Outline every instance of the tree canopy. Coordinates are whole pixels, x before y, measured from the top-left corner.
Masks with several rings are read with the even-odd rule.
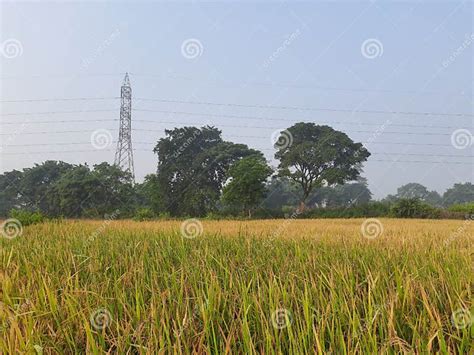
[[[261,152],[249,148],[245,145],[224,141],[221,136],[221,131],[214,127],[206,126],[201,128],[193,127],[176,128],[172,130],[165,130],[166,137],[160,139],[154,149],[158,157],[157,181],[160,195],[166,210],[175,216],[186,215],[201,216],[216,209],[219,201],[222,189],[228,177],[228,170],[233,163],[247,156],[254,156],[263,157]]]
[[[289,128],[279,137],[278,142],[287,141],[288,144],[276,145],[278,149],[274,157],[280,160],[279,169],[279,175],[289,177],[299,184],[302,190],[302,197],[301,201],[303,208],[313,188],[324,186],[330,186],[357,179],[361,171],[361,165],[371,154],[359,143],[355,143],[344,133],[327,126],[322,126],[311,123],[297,123]]]
[[[365,179],[360,176],[363,162],[371,155],[360,143],[355,143],[344,133],[331,128],[310,123],[298,123],[281,132],[275,145],[275,158],[279,159],[278,174],[271,177],[273,170],[267,163],[262,153],[245,145],[223,140],[221,131],[212,126],[175,128],[165,131],[166,136],[158,140],[154,150],[158,157],[156,173],[147,175],[143,182],[134,184],[131,175],[118,167],[105,162],[90,167],[86,164],[70,164],[65,162],[49,160],[20,171],[14,170],[0,174],[0,216],[7,216],[11,210],[38,211],[48,216],[81,217],[101,218],[112,213],[125,217],[132,217],[139,211],[143,219],[161,214],[175,216],[204,216],[213,212],[246,215],[260,213],[267,216],[269,211],[278,216],[293,214],[298,205],[301,211],[306,204],[314,210],[327,208],[330,212],[340,208],[354,207],[360,211],[365,211],[373,198]],[[462,205],[474,201],[474,185],[468,182],[455,184],[441,196],[438,192],[429,190],[420,183],[410,183],[399,187],[395,195],[390,195],[377,206],[386,211],[390,205],[397,204],[399,211],[412,210],[405,208],[406,201],[416,201],[406,206],[422,206],[427,215],[433,215],[425,205],[440,206]]]
[[[266,181],[273,171],[267,164],[265,160],[261,157],[255,156],[248,156],[233,164],[229,170],[229,176],[231,180],[223,189],[222,200],[227,204],[237,209],[247,211],[250,218],[251,216],[251,210],[257,206],[259,202],[263,199],[267,191],[265,184]]]

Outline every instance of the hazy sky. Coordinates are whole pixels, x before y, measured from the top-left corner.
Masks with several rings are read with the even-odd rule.
[[[471,1],[381,1],[349,1],[301,2],[285,1],[181,2],[177,3],[163,2],[9,2],[1,4],[0,58],[1,78],[1,172],[32,166],[36,162],[52,159],[76,163],[113,162],[115,146],[113,142],[103,151],[91,145],[91,135],[99,129],[110,131],[114,141],[118,136],[119,99],[91,100],[4,102],[12,100],[74,98],[111,98],[119,96],[124,73],[129,71],[133,92],[133,134],[136,180],[156,170],[157,158],[151,151],[156,141],[164,135],[164,129],[177,126],[211,124],[221,128],[226,139],[262,150],[274,166],[271,134],[301,120],[327,124],[347,133],[353,140],[364,142],[372,154],[363,172],[376,199],[395,192],[397,187],[408,182],[419,182],[442,193],[455,182],[474,181],[474,165],[472,137],[474,126],[472,85],[474,38],[472,26],[473,10]],[[139,100],[139,98],[233,104],[245,106],[197,104]],[[465,115],[429,115],[425,113],[461,113]]]

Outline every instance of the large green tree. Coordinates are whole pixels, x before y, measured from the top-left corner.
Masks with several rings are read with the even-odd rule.
[[[228,170],[233,163],[249,155],[263,155],[259,152],[249,148],[243,144],[236,144],[224,141],[221,136],[221,131],[214,127],[206,126],[201,128],[193,127],[183,127],[165,131],[166,137],[159,140],[154,150],[158,157],[157,180],[159,192],[164,207],[171,215],[188,215],[201,216],[216,208],[224,184],[227,179]]]
[[[163,211],[163,205],[158,182],[158,178],[156,174],[149,174],[145,176],[143,183],[138,183],[134,186],[136,197],[136,204],[141,208],[147,208],[152,210],[153,212],[158,213]]]
[[[297,123],[281,133],[276,145],[277,150],[275,158],[280,160],[279,169],[279,175],[289,177],[299,184],[302,191],[302,196],[300,209],[304,209],[308,198],[315,187],[329,186],[355,180],[360,176],[362,162],[366,161],[370,154],[360,143],[355,143],[344,133],[327,126],[322,126],[311,123]]]
[[[445,206],[449,206],[455,204],[461,204],[470,202],[474,202],[474,184],[469,182],[465,183],[457,183],[453,185],[453,187],[448,189],[443,195],[443,202]]]
[[[272,210],[278,210],[280,211],[285,208],[289,209],[293,207],[298,204],[301,199],[300,196],[299,186],[292,180],[286,177],[280,177],[274,175],[271,179],[267,186],[268,193],[263,203],[263,207]]]
[[[334,207],[346,207],[368,203],[371,199],[372,194],[367,186],[366,179],[360,178],[358,181],[341,185],[337,185],[333,187],[324,187],[318,188],[310,195],[309,202],[310,204],[314,204],[319,206]]]
[[[0,216],[7,217],[11,209],[23,207],[21,200],[21,194],[20,189],[21,181],[23,174],[21,171],[14,170],[0,175]]]
[[[223,189],[222,199],[224,203],[230,206],[247,212],[249,217],[251,217],[251,212],[262,200],[267,192],[265,182],[271,174],[272,170],[263,158],[254,156],[250,156],[240,160],[230,167],[228,176],[231,180]]]
[[[55,210],[55,207],[51,200],[52,196],[51,195],[52,190],[57,181],[68,171],[72,169],[73,165],[60,161],[46,161],[29,168],[24,168],[22,175],[21,182],[19,186],[20,197],[23,207],[32,210],[39,210],[47,214],[54,214]]]
[[[418,183],[409,183],[402,186],[397,189],[396,199],[418,199],[427,203],[434,206],[438,206],[442,204],[442,199],[438,192],[434,191],[430,191],[424,186]]]
[[[118,210],[123,215],[130,213],[134,206],[135,201],[133,192],[132,179],[131,175],[127,172],[122,171],[119,167],[105,163],[94,165],[92,170],[86,165],[81,165],[75,166],[66,172],[59,178],[50,194],[50,200],[51,206],[54,206],[54,215],[62,215],[68,217],[78,217],[82,216],[102,218],[106,214],[111,214]]]

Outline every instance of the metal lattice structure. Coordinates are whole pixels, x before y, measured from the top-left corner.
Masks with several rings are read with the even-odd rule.
[[[134,169],[133,154],[131,132],[132,134],[131,119],[132,91],[128,74],[126,73],[121,89],[120,127],[119,130],[119,135],[115,157],[115,165],[119,166],[122,170],[130,172],[134,181]]]

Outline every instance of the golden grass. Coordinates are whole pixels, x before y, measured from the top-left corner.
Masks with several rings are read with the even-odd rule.
[[[26,227],[22,235],[12,240],[0,239],[0,278],[2,287],[0,297],[0,353],[107,353],[364,353],[415,352],[468,353],[473,351],[473,261],[474,221],[445,221],[380,219],[384,232],[372,240],[363,237],[361,231],[362,219],[342,220],[289,220],[228,221],[202,221],[203,234],[193,239],[183,238],[180,231],[182,221],[137,222],[127,221],[72,221],[49,223]]]

